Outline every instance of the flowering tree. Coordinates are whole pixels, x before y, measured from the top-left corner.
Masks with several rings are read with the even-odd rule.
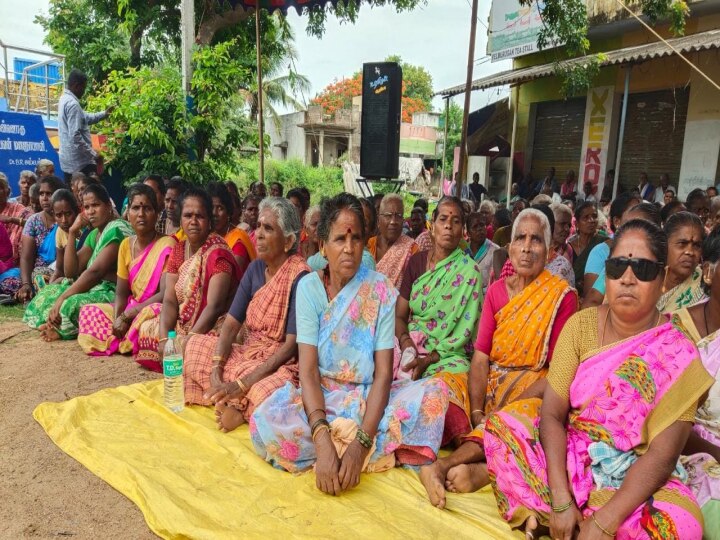
[[[432,110],[431,102],[432,96],[432,76],[422,67],[402,63],[400,58],[396,56],[390,56],[386,61],[396,61],[402,64],[403,72],[402,101],[402,121],[408,123],[412,121],[412,114],[419,112],[424,112]],[[350,78],[337,79],[325,87],[310,103],[321,106],[326,114],[333,115],[340,109],[350,108],[354,97],[362,95],[362,72],[357,72]]]

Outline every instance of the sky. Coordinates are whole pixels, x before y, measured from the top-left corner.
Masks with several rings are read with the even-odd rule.
[[[434,91],[465,83],[466,77],[471,15],[470,0],[428,0],[427,4],[409,12],[398,13],[391,7],[371,8],[362,4],[356,24],[341,24],[332,16],[328,17],[325,34],[321,40],[307,35],[305,28],[306,20],[291,10],[288,17],[296,33],[296,40],[299,56],[297,70],[310,78],[312,85],[311,97],[335,80],[350,76],[361,68],[364,62],[382,61],[389,55],[399,54],[404,61],[424,67],[432,75]],[[511,61],[491,63],[486,55],[487,35],[487,24],[491,2],[480,2],[475,49],[474,79],[511,68]],[[471,111],[498,100],[498,90],[488,92],[476,91],[471,94]],[[433,104],[437,112],[443,109],[443,99],[436,97]],[[462,107],[464,97],[461,95],[454,98]],[[500,97],[508,95],[508,89],[500,89]]]
[[[432,76],[435,91],[464,83],[466,77],[471,11],[470,0],[428,0],[426,6],[421,6],[410,12],[396,13],[392,7],[371,8],[362,4],[357,22],[340,24],[334,16],[329,16],[323,38],[319,39],[306,35],[306,19],[291,10],[288,17],[296,33],[296,44],[299,54],[297,70],[308,77],[313,87],[309,95],[297,96],[301,103],[307,102],[333,80],[348,77],[362,68],[364,62],[383,61],[388,55],[400,55],[404,61],[424,67]],[[42,28],[32,21],[39,12],[47,12],[48,0],[0,0],[0,40],[6,43],[40,49],[48,49],[42,42],[44,37]],[[473,79],[511,68],[511,61],[491,63],[486,56],[487,32],[486,28],[491,2],[482,1],[479,6]],[[508,94],[507,88],[486,91],[474,91],[471,96],[471,111],[482,107]],[[443,100],[437,97],[433,104],[436,111],[443,111]],[[464,97],[460,95],[453,99],[462,106]]]

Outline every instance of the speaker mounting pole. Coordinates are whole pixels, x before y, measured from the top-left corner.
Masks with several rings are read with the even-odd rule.
[[[259,182],[264,183],[264,146],[263,103],[263,84],[262,67],[261,62],[262,58],[260,32],[260,7],[258,2],[255,9],[256,35],[257,76],[258,91],[257,91],[259,148]]]
[[[462,193],[462,187],[467,174],[467,140],[468,120],[469,114],[474,62],[475,43],[477,24],[478,0],[473,0],[472,5],[471,24],[469,45],[467,74],[465,92],[464,108],[460,149],[459,175],[456,184],[456,196],[461,197]]]

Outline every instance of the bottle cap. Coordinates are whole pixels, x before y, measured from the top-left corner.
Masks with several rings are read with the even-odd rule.
[[[176,332],[174,331],[169,331],[168,336],[169,339],[173,339],[176,338]]]

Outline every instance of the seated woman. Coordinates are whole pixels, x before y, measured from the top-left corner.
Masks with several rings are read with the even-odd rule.
[[[489,284],[491,269],[492,271],[493,253],[500,247],[487,238],[487,224],[483,215],[478,212],[470,214],[467,218],[467,230],[469,249],[469,253],[473,258],[479,269],[482,277],[482,281],[483,293],[485,293]]]
[[[18,184],[20,192],[18,196],[9,200],[10,202],[17,203],[29,208],[32,206],[29,191],[32,185],[34,185],[37,181],[37,176],[31,170],[24,170],[20,172]]]
[[[576,234],[567,242],[572,251],[573,269],[575,276],[575,284],[581,299],[584,293],[584,281],[585,267],[590,253],[595,246],[606,240],[605,236],[598,234],[598,210],[593,202],[584,201],[578,204],[575,210],[576,230]]]
[[[214,229],[215,233],[222,236],[233,253],[236,262],[240,270],[240,278],[244,273],[249,265],[257,256],[256,249],[248,234],[243,230],[232,225],[231,216],[233,209],[233,203],[231,195],[226,185],[221,183],[209,183],[206,189],[212,200]]]
[[[218,337],[192,336],[187,343],[185,357],[185,398],[188,403],[204,405],[216,404],[218,427],[224,431],[231,431],[249,419],[256,407],[276,390],[288,382],[297,383],[297,347],[296,343],[295,294],[299,279],[310,271],[302,256],[297,253],[301,226],[295,207],[286,199],[274,197],[265,199],[260,203],[257,235],[258,260],[252,263],[243,277]],[[235,342],[244,324],[244,339],[241,345]]]
[[[256,452],[275,466],[293,472],[308,470],[315,464],[316,486],[325,493],[336,495],[358,484],[361,471],[385,470],[395,465],[420,465],[433,461],[440,445],[447,402],[447,388],[441,380],[432,378],[413,382],[392,382],[392,357],[396,291],[388,279],[361,264],[364,241],[364,217],[360,203],[354,196],[344,193],[323,202],[318,235],[329,262],[328,269],[302,277],[297,290],[297,341],[299,345],[300,389],[289,382],[257,407],[250,421],[250,432]]]
[[[114,303],[103,303],[84,305],[80,312],[78,342],[85,353],[94,356],[111,355],[117,352],[126,354],[137,350],[139,325],[143,322],[138,316],[143,309],[154,304],[159,306],[164,294],[164,273],[169,255],[176,243],[175,238],[160,235],[155,229],[160,213],[156,195],[150,186],[138,183],[130,187],[127,194],[129,222],[135,234],[126,238],[121,242],[118,253],[116,297]]]
[[[67,244],[64,251],[64,271],[66,278],[58,283],[46,285],[28,305],[23,320],[32,328],[40,329],[42,338],[47,341],[62,339],[73,339],[77,336],[80,310],[86,304],[111,302],[115,296],[117,263],[119,244],[133,232],[130,225],[122,219],[114,219],[113,207],[106,189],[97,183],[87,187],[83,193],[83,214],[78,216],[68,232]],[[93,228],[82,248],[76,250],[76,241],[86,219]],[[45,180],[40,180],[41,189]]]
[[[238,284],[240,271],[233,254],[222,237],[214,233],[212,220],[213,210],[212,201],[205,190],[192,186],[183,195],[179,203],[182,229],[188,238],[175,245],[169,257],[166,268],[165,287],[162,306],[152,305],[145,308],[138,316],[143,322],[139,325],[138,348],[134,359],[144,367],[158,372],[162,371],[163,345],[171,329],[176,331],[181,345],[190,334],[209,334],[218,335]]]
[[[395,333],[397,340],[395,350],[395,376],[402,378],[438,377],[449,387],[450,406],[445,419],[443,446],[470,431],[467,373],[470,366],[469,358],[482,304],[482,282],[479,269],[472,259],[458,247],[463,233],[463,208],[459,199],[452,197],[443,197],[434,211],[432,225],[435,241],[432,250],[417,253],[411,257],[405,272],[396,305]]]
[[[380,204],[378,224],[378,235],[369,239],[366,246],[376,262],[376,271],[388,277],[396,289],[401,286],[403,275],[410,257],[420,249],[411,238],[402,234],[404,215],[403,199],[397,194],[389,194],[384,196]]]
[[[705,237],[705,229],[701,220],[696,214],[688,212],[679,212],[672,215],[665,224],[664,228],[668,241],[667,271],[663,287],[663,293],[658,301],[657,308],[664,313],[674,312],[684,307],[688,307],[704,299],[705,295],[701,285],[702,270],[700,266],[703,242]]]
[[[30,300],[35,293],[49,282],[54,272],[54,264],[56,260],[56,237],[57,227],[53,213],[52,195],[64,186],[57,177],[50,176],[42,179],[37,183],[42,211],[32,215],[27,221],[23,230],[20,263],[21,280],[22,284],[16,293],[17,301],[24,302]]]
[[[677,466],[679,456],[688,438],[700,398],[714,382],[701,363],[696,348],[676,319],[661,314],[655,307],[661,293],[667,253],[667,237],[656,225],[644,220],[630,220],[617,231],[606,267],[608,305],[582,310],[565,325],[555,350],[542,399],[521,400],[490,416],[486,422],[485,445],[489,473],[501,515],[515,528],[524,526],[529,537],[539,532],[539,525],[549,526],[551,538],[571,538],[578,534],[582,538],[663,538],[701,539],[703,518],[690,490],[684,483],[685,471]]]
[[[678,311],[677,315],[690,337],[697,345],[703,365],[708,372],[715,380],[706,398],[698,408],[694,425],[684,449],[682,461],[688,473],[688,484],[697,498],[705,519],[705,538],[720,538],[720,460],[720,263],[720,228],[716,227],[703,243],[702,287],[709,296],[709,300]]]
[[[309,208],[305,213],[304,225],[305,241],[300,244],[298,251],[308,262],[311,267],[310,261],[322,256],[319,250],[319,243],[317,235],[317,228],[320,217],[320,207],[316,205]],[[320,268],[312,268],[317,271]]]
[[[15,262],[19,264],[19,258],[21,238],[24,226],[33,212],[21,204],[9,201],[9,197],[11,192],[8,180],[5,174],[0,172],[0,223],[4,225],[9,236],[13,250]],[[15,294],[20,286],[20,275],[19,270],[13,271],[13,275],[4,276],[0,274],[0,291],[6,294]]]
[[[518,273],[494,282],[488,289],[479,323],[474,354],[471,361],[468,385],[472,426],[476,429],[463,438],[463,444],[452,454],[420,470],[420,477],[434,506],[442,508],[445,503],[445,489],[455,492],[475,491],[489,482],[485,461],[486,449],[484,442],[485,419],[490,414],[515,401],[542,394],[549,362],[561,331],[567,320],[577,310],[577,294],[565,280],[550,273],[544,266],[552,236],[547,216],[537,209],[526,209],[519,214],[514,223],[509,246],[510,259]]]
[[[54,264],[55,268],[49,282],[56,283],[65,277],[64,270],[64,252],[67,245],[69,229],[75,222],[80,212],[75,196],[69,189],[59,189],[52,195],[52,202],[53,214],[57,227],[55,238],[56,255]]]

